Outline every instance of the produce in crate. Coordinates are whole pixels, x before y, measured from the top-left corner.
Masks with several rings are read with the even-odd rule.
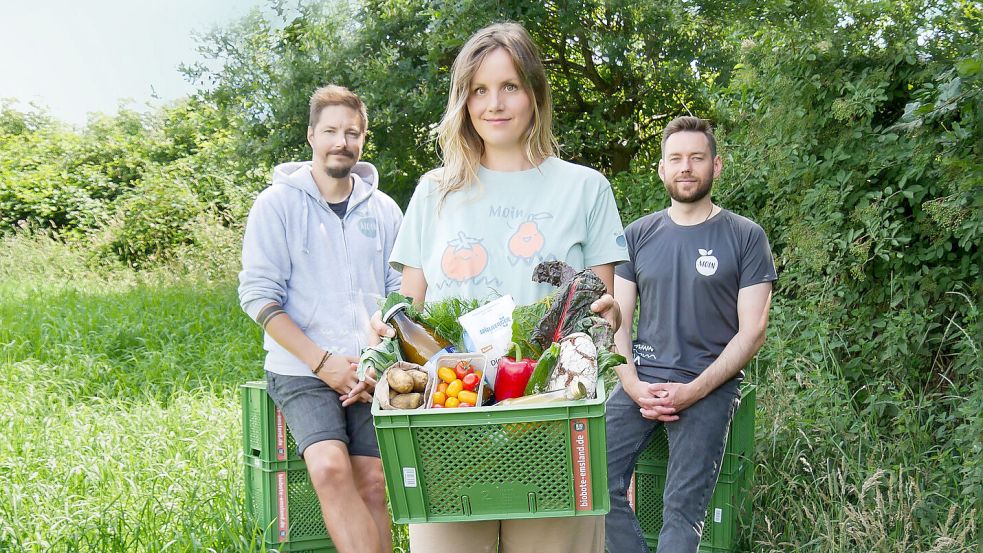
[[[378,345],[363,348],[356,373],[359,381],[364,381],[370,369],[374,371],[374,377],[379,378],[384,371],[395,363],[401,360],[399,353],[399,346],[397,341],[385,336]]]
[[[523,358],[521,348],[517,343],[513,342],[511,347],[515,352],[513,357],[506,356],[499,361],[495,385],[495,394],[498,401],[524,396],[528,382],[536,367],[538,361],[528,358]]]
[[[580,384],[585,388],[586,397],[591,398],[595,397],[595,389],[598,376],[597,357],[598,348],[587,334],[581,333],[573,333],[562,339],[559,343],[559,356],[556,368],[551,372],[546,391],[553,391],[564,390],[573,385]]]
[[[394,328],[402,353],[402,357],[408,361],[420,365],[424,365],[437,355],[454,352],[454,346],[432,329],[410,317],[407,312],[411,307],[411,303],[407,301],[398,301],[400,298],[409,299],[394,293],[387,298],[387,307],[381,319]],[[392,297],[397,301],[394,305],[389,305]]]
[[[547,386],[553,370],[558,362],[560,349],[559,343],[554,342],[541,355],[527,384],[523,395],[533,395],[542,393],[547,391]]]
[[[582,320],[596,317],[590,309],[590,305],[606,293],[606,286],[593,271],[588,269],[578,272],[562,261],[547,261],[537,265],[533,272],[533,281],[547,283],[560,287],[558,291],[553,294],[549,308],[532,333],[532,341],[536,342],[542,349],[548,348],[551,343],[558,342],[561,338],[578,331]]]
[[[375,396],[382,409],[417,409],[423,405],[430,379],[427,373],[418,365],[411,363],[400,361],[389,367],[378,381],[375,392]]]
[[[569,386],[563,389],[518,397],[498,402],[502,406],[524,406],[544,404],[585,399],[587,395],[587,390],[582,382],[576,381]]]
[[[472,354],[453,354],[441,356],[437,360],[437,376],[438,382],[434,388],[427,407],[435,409],[446,408],[462,408],[479,406],[488,399],[489,390],[483,386],[483,369],[486,365],[487,359],[484,355],[477,353]]]

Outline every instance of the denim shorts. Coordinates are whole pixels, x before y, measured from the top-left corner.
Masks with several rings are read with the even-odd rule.
[[[337,440],[346,443],[350,456],[380,457],[371,412],[371,404],[360,402],[343,408],[339,394],[317,377],[283,375],[267,371],[267,392],[282,413],[289,429],[297,444],[297,452],[301,457],[307,447],[320,441]]]

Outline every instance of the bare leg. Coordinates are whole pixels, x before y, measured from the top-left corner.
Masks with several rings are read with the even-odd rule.
[[[392,534],[391,521],[386,501],[385,483],[381,460],[377,457],[361,456],[350,456],[356,486],[377,527],[383,552],[388,553],[392,552]]]
[[[304,457],[312,483],[319,500],[325,524],[333,542],[339,553],[374,553],[383,551],[376,524],[356,485],[347,446],[337,439],[314,443],[304,451]]]

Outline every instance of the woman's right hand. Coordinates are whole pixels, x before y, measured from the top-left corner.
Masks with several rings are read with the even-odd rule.
[[[372,316],[370,320],[370,324],[372,331],[371,337],[374,343],[370,345],[375,345],[379,343],[383,337],[394,338],[395,336],[395,331],[391,326],[383,322],[381,316],[381,311],[376,311]]]

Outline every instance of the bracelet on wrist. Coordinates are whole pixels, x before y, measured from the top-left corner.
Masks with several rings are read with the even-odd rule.
[[[329,357],[333,354],[329,351],[326,351],[318,364],[312,371],[314,375],[317,375],[324,366]]]

